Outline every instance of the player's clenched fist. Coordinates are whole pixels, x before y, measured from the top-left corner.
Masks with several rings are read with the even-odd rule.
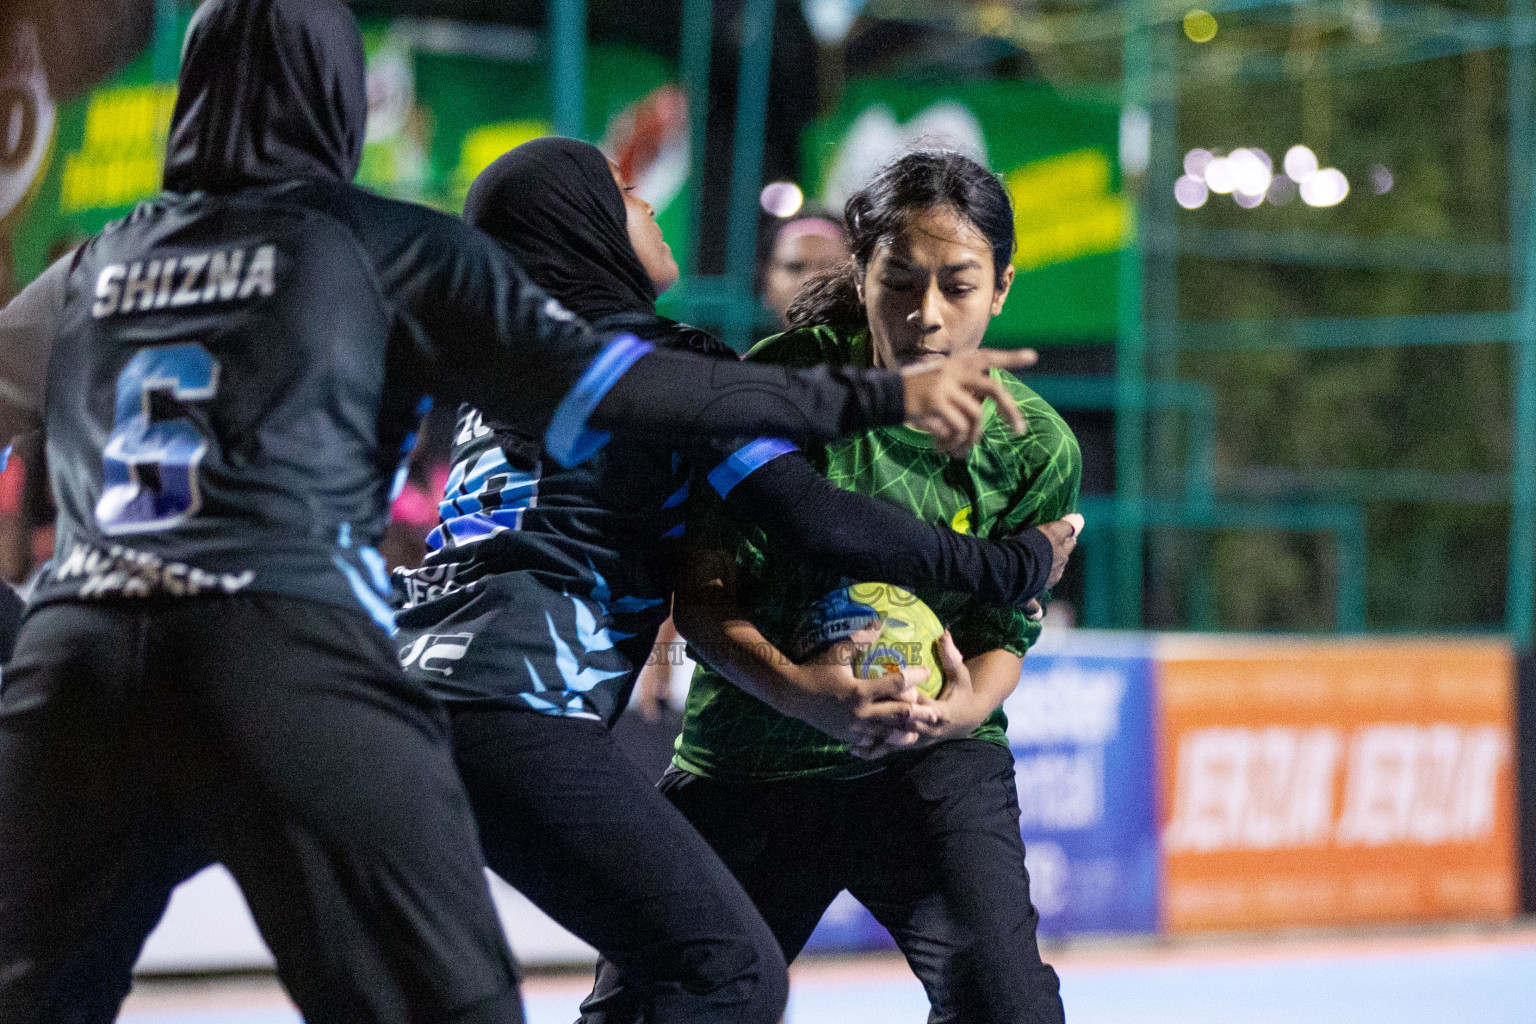
[[[1049,540],[1052,551],[1051,565],[1043,590],[1049,590],[1060,581],[1085,523],[1084,517],[1078,513],[1070,513],[1061,520],[1035,527]],[[1030,599],[1024,607],[1029,619],[1040,620],[1044,615],[1044,607],[1036,596]]]
[[[1076,513],[1070,513],[1061,520],[1036,527],[1050,540],[1052,548],[1052,563],[1045,589],[1053,588],[1061,579],[1085,522],[1083,515]]]

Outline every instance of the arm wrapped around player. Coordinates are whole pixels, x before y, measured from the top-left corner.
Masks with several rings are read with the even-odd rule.
[[[825,566],[851,579],[879,579],[905,587],[932,587],[972,594],[982,603],[1024,607],[1061,579],[1082,522],[1060,521],[1026,529],[999,542],[962,533],[947,526],[923,521],[900,506],[839,487],[827,479],[801,454],[786,443],[772,449],[772,457],[738,480],[726,474],[715,489],[723,489],[728,508],[739,518],[752,520],[801,559]],[[741,446],[731,457],[737,457],[751,446]]]
[[[987,373],[994,367],[1028,365],[1035,358],[1028,352],[986,352],[913,373],[841,366],[796,369],[719,360],[683,352],[659,350],[632,335],[600,336],[529,280],[508,252],[472,228],[442,220],[420,235],[396,261],[431,272],[402,275],[401,287],[395,290],[413,330],[413,349],[450,397],[470,403],[492,418],[530,425],[543,412],[546,450],[564,465],[581,462],[603,446],[611,429],[665,441],[775,434],[813,443],[905,421],[933,431],[939,442],[959,450],[967,446],[981,418],[982,400],[991,399],[1016,426],[1023,423],[1013,402]],[[487,322],[496,327],[488,338],[482,328]]]

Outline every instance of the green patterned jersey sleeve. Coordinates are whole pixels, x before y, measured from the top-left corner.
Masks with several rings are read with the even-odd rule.
[[[752,347],[744,357],[746,361],[757,362],[796,368],[809,368],[820,364],[845,365],[854,362],[865,365],[859,358],[868,344],[864,336],[856,337],[850,346],[848,339],[841,339],[832,328],[820,325],[794,329],[765,338]]]
[[[1004,649],[1022,658],[1040,635],[1040,623],[1029,619],[1022,610],[995,606],[977,605],[968,609],[957,619],[950,624],[950,630],[957,647],[966,659],[994,650]]]
[[[1045,401],[1009,374],[1002,378],[1029,423],[1024,435],[1011,435],[1010,449],[1019,462],[1019,485],[990,535],[997,538],[1012,536],[1024,530],[1058,520],[1077,509],[1081,478],[1081,453],[1073,432]],[[1022,657],[1039,636],[1041,625],[1016,608],[988,605],[973,601],[949,624],[956,643],[966,657],[1001,648]]]
[[[1001,518],[1000,535],[1011,535],[1031,527],[1055,521],[1077,510],[1080,493],[1082,462],[1080,448],[1073,432],[1050,405],[1010,375],[1005,381],[1029,423],[1029,429],[1017,438],[1025,473],[1014,502]]]

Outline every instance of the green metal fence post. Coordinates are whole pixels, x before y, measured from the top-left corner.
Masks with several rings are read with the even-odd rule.
[[[713,0],[684,0],[680,62],[682,83],[686,97],[690,126],[689,204],[687,214],[687,250],[682,272],[687,279],[700,274],[699,256],[705,165],[712,38]]]
[[[724,340],[738,351],[744,349],[752,324],[753,307],[751,297],[755,269],[759,198],[773,35],[774,0],[747,0],[743,13],[735,131],[733,141],[731,186],[726,274],[736,301],[732,303]]]
[[[1180,36],[1159,23],[1149,27],[1150,88],[1148,165],[1138,213],[1147,236],[1169,240],[1170,246],[1145,246],[1143,256],[1146,363],[1150,388],[1175,386],[1180,374],[1179,331],[1178,208],[1174,195],[1175,182],[1183,170],[1178,125],[1179,114],[1178,65]],[[1149,603],[1165,615],[1174,614],[1173,591],[1181,576],[1189,582],[1185,621],[1191,624],[1198,616],[1202,592],[1195,582],[1204,567],[1205,535],[1201,530],[1181,536],[1166,531],[1145,534],[1147,578],[1152,585]],[[1164,406],[1147,410],[1148,448],[1144,489],[1155,496],[1168,498],[1180,484],[1177,474],[1181,425],[1172,408]],[[1185,453],[1189,466],[1197,465],[1194,450]]]
[[[177,0],[155,0],[154,13],[154,32],[152,46],[152,71],[156,82],[175,82],[178,76],[182,41],[178,29],[179,21]]]
[[[1358,510],[1353,510],[1347,515],[1343,516],[1335,531],[1336,549],[1336,606],[1335,631],[1348,633],[1360,633],[1365,631],[1366,577],[1367,544],[1364,517]]]
[[[1516,336],[1514,347],[1515,417],[1513,436],[1512,494],[1506,608],[1507,628],[1518,648],[1529,648],[1532,638],[1533,589],[1536,585],[1536,255],[1531,248],[1536,238],[1536,225],[1532,221],[1536,200],[1531,193],[1533,157],[1531,123],[1532,81],[1532,51],[1529,14],[1512,3],[1509,21],[1511,37],[1509,85],[1509,119],[1512,258],[1518,269],[1518,287],[1511,288],[1516,304]]]
[[[1210,388],[1181,381],[1190,390],[1188,412],[1188,444],[1185,499],[1197,512],[1210,509],[1214,505],[1215,452],[1216,448],[1214,404]],[[1188,550],[1188,576],[1189,582],[1188,611],[1190,628],[1209,632],[1217,627],[1217,592],[1215,584],[1214,537],[1208,529],[1191,534]]]
[[[1100,528],[1086,528],[1082,544],[1084,568],[1084,606],[1082,610],[1081,625],[1092,628],[1106,628],[1111,625],[1111,610],[1109,606],[1109,598],[1112,587],[1109,543],[1112,533],[1108,523],[1103,523]]]
[[[551,0],[550,15],[550,65],[553,118],[556,134],[572,138],[584,138],[585,132],[586,24],[587,18],[586,0]]]
[[[1141,226],[1138,222],[1135,240],[1122,251],[1119,272],[1119,335],[1116,359],[1117,395],[1115,418],[1115,474],[1117,501],[1112,601],[1114,625],[1132,629],[1140,624],[1143,580],[1143,537],[1140,509],[1143,500],[1144,458],[1145,325],[1143,307],[1143,251]],[[1122,110],[1146,109],[1150,97],[1150,30],[1146,23],[1147,2],[1124,4],[1125,32],[1122,53]]]

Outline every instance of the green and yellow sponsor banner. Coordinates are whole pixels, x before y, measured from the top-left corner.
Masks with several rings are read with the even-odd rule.
[[[884,164],[910,149],[932,146],[958,149],[981,160],[1001,177],[1014,203],[1017,249],[1014,260],[1017,276],[1008,302],[988,336],[993,342],[1041,344],[1112,340],[1117,332],[1119,252],[1134,242],[1134,208],[1122,191],[1118,163],[1119,108],[1063,97],[1046,84],[1030,82],[966,83],[947,88],[885,80],[852,81],[838,110],[809,129],[805,151],[807,192],[835,211]]]
[[[510,30],[402,20],[364,25],[369,77],[369,129],[358,183],[394,197],[459,212],[471,181],[494,159],[524,141],[552,133],[550,78],[538,35]],[[58,105],[47,156],[28,185],[27,198],[2,227],[11,231],[18,283],[30,280],[57,255],[158,192],[176,90],[173,83],[155,82],[148,53],[114,79],[78,101]],[[676,251],[686,250],[686,114],[676,109],[677,90],[670,66],[649,52],[623,46],[595,46],[589,51],[586,90],[586,127],[611,154],[622,159],[647,198],[655,204],[665,233]],[[488,33],[500,41],[494,48],[484,44]]]
[[[8,219],[18,284],[31,279],[55,257],[159,190],[169,123],[177,94],[174,85],[154,82],[150,54],[145,54],[111,81],[77,101],[58,104],[47,155],[30,186],[28,198]]]
[[[58,212],[65,219],[86,219],[99,212],[120,210],[159,189],[168,128],[177,93],[171,84],[122,84],[95,92],[85,107],[81,143],[64,152],[60,173]]]
[[[522,142],[553,133],[550,74],[537,36],[499,27],[487,30],[501,40],[498,55],[489,55],[476,26],[404,21],[397,24],[370,24],[364,33],[370,73],[370,124],[359,183],[400,198],[425,202],[446,210],[459,211],[471,181],[493,160]],[[656,105],[656,96],[674,91],[675,74],[668,64],[647,51],[623,45],[595,45],[588,50],[584,121],[589,135],[614,157],[637,147],[647,153],[687,139],[668,134],[645,114]],[[684,204],[676,202],[684,182],[676,181],[649,196],[660,211],[681,211]],[[634,175],[643,192],[653,160],[641,162]],[[526,36],[526,47],[516,41]]]

